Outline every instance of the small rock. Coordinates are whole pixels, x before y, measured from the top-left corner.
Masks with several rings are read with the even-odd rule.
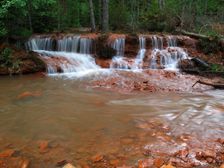
[[[48,152],[49,148],[49,141],[40,141],[39,144],[39,149],[40,153],[44,153]]]
[[[20,168],[28,168],[28,167],[30,163],[31,162],[27,159],[23,159],[25,160],[22,160],[20,166],[21,164]]]
[[[67,164],[69,162],[66,160],[62,160],[58,162],[57,162],[56,166],[59,167],[61,167]]]
[[[102,161],[104,157],[102,156],[104,155],[97,154],[91,158],[92,162],[98,162]]]
[[[154,162],[153,159],[146,159],[142,160],[139,160],[138,164],[138,168],[147,168],[152,167]]]
[[[209,158],[206,159],[207,162],[211,164],[213,161],[213,159],[209,157]]]
[[[166,165],[164,165],[160,168],[177,168],[175,167],[170,164]]]
[[[204,150],[206,151],[202,152],[202,156],[205,158],[209,158],[207,157],[212,158],[214,158],[212,159],[216,158],[216,154],[215,151],[209,150]]]
[[[111,160],[110,163],[111,165],[117,167],[119,163],[119,160],[115,159],[117,160]]]
[[[76,167],[69,163],[64,166],[61,168],[76,168]]]
[[[15,155],[15,150],[11,149],[8,149],[0,153],[0,158],[5,158],[13,156],[14,153]]]
[[[224,139],[219,138],[217,141],[218,142],[224,145]]]
[[[184,148],[186,149],[179,150],[175,155],[183,159],[184,158],[186,158],[189,154],[189,149],[188,148]]]
[[[160,158],[156,158],[154,161],[153,165],[158,168],[159,168],[164,164],[164,160]]]

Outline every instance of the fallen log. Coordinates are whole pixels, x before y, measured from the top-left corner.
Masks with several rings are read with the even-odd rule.
[[[210,39],[210,37],[202,34],[192,33],[194,32],[188,32],[184,30],[179,31],[184,35],[185,35],[195,38],[209,39]]]
[[[190,32],[183,30],[179,30],[177,29],[176,31],[184,35],[186,35],[193,38],[200,39],[211,40],[209,41],[214,40],[214,37],[209,36],[201,34]],[[218,42],[221,44],[223,44],[224,42],[224,40],[223,36],[219,36]]]
[[[205,81],[201,80],[200,80],[196,81],[196,83],[191,87],[194,87],[197,83],[206,85],[211,86],[212,86],[217,89],[224,89],[224,83],[212,82]]]

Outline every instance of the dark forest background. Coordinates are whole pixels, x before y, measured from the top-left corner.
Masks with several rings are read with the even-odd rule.
[[[0,5],[0,38],[13,37],[28,37],[34,33],[63,32],[72,32],[78,29],[91,28],[92,31],[110,31],[131,33],[132,32],[172,32],[178,29],[209,35],[224,35],[224,0],[1,0]]]

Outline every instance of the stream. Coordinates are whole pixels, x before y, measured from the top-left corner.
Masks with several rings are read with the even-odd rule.
[[[128,94],[124,94],[85,87],[86,81],[90,78],[69,78],[66,76],[54,76],[26,75],[28,76],[6,77],[1,77],[0,90],[0,150],[2,151],[8,148],[19,151],[19,155],[30,159],[32,167],[54,167],[60,160],[67,160],[75,165],[90,164],[91,157],[98,154],[105,156],[107,160],[119,160],[118,165],[136,165],[140,159],[145,157],[144,151],[150,148],[151,151],[170,152],[177,150],[187,145],[194,147],[200,148],[204,142],[210,147],[210,140],[224,137],[224,92],[220,90],[212,90],[201,93],[160,93],[136,92]],[[47,141],[48,145],[46,151],[42,152],[39,147],[40,141]]]

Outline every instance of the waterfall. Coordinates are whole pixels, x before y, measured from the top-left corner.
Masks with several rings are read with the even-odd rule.
[[[43,58],[47,63],[48,67],[47,68],[48,73],[57,73],[59,70],[64,73],[79,72],[85,71],[88,70],[96,70],[100,68],[97,64],[96,66],[95,60],[91,55],[85,54],[71,53],[67,52],[63,52],[47,51],[39,50],[38,52]]]
[[[133,65],[132,64],[132,69],[142,69],[144,57],[145,57],[146,49],[146,41],[145,37],[141,36],[139,38],[139,50],[137,56]]]
[[[152,48],[155,49],[161,49],[159,50],[163,49],[163,37],[152,36],[151,38],[152,42]]]
[[[112,43],[112,47],[115,51],[116,49],[116,56],[124,56],[125,42],[125,38],[118,38],[118,40],[117,38],[113,44]]]
[[[57,40],[58,51],[62,51],[71,52],[78,53],[79,42],[80,40],[80,36],[74,36],[72,37],[64,37],[63,39]]]
[[[167,43],[168,47],[177,47],[177,43],[176,38],[172,36],[168,36],[167,39]]]
[[[57,47],[55,47],[57,51],[53,51],[53,39],[49,37],[50,38],[42,38],[38,37],[30,39],[26,44],[27,49],[30,50],[37,52],[46,63],[47,65],[47,71],[50,75],[51,74],[59,72],[67,73],[76,72],[82,72],[92,70],[96,70],[100,68],[95,62],[95,59],[91,56],[92,40],[87,38],[82,38],[79,36],[72,36],[68,37],[65,37],[56,41]]]
[[[92,41],[91,39],[86,38],[82,38],[80,41],[80,53],[85,54],[90,54],[91,53]]]
[[[44,38],[36,37],[38,38],[34,38],[28,41],[25,45],[26,45],[26,49],[29,50],[35,51],[36,50],[45,50],[52,51],[53,49],[53,40],[50,38]]]
[[[112,45],[112,48],[116,50],[116,54],[112,59],[112,61],[110,65],[110,68],[115,69],[129,69],[129,65],[127,61],[126,61],[124,57],[125,43],[125,38],[117,38]]]
[[[85,38],[81,38],[78,34],[77,36],[64,37],[64,38],[57,40],[55,40],[57,45],[56,50],[56,51],[67,52],[78,53],[87,54],[91,54],[92,43],[92,39]],[[48,37],[49,38],[43,38],[37,37],[29,40],[26,44],[27,51],[28,50],[34,51],[39,50],[52,51],[54,50],[53,43],[54,40],[52,38]],[[122,48],[118,50],[120,51],[118,52],[122,52]]]
[[[183,48],[177,47],[177,42],[175,37],[171,36],[167,36],[166,38],[168,47],[164,49],[163,46],[163,41],[161,37],[152,36],[152,47],[153,49],[151,55],[151,59],[150,68],[152,69],[156,69],[160,68],[176,70],[177,68],[178,62],[181,60],[186,59],[188,58],[188,54],[182,49]]]

